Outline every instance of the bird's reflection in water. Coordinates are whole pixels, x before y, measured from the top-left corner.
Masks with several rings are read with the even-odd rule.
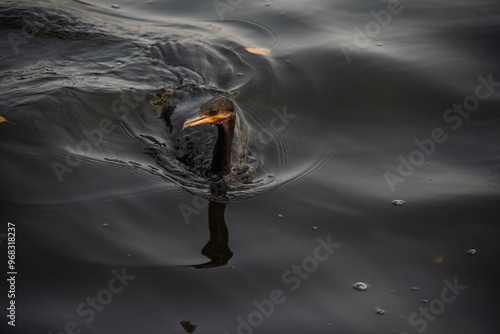
[[[214,198],[223,198],[226,192],[226,186],[224,182],[220,182],[211,185],[212,198],[209,202],[208,207],[208,219],[210,235],[210,239],[204,247],[201,252],[204,256],[208,257],[211,261],[201,264],[190,266],[196,268],[212,268],[226,265],[233,254],[228,245],[229,237],[224,215],[227,203],[214,200]]]
[[[233,254],[229,248],[228,243],[229,236],[224,216],[227,200],[226,195],[228,188],[226,183],[241,172],[248,155],[248,127],[242,114],[239,113],[235,103],[232,99],[226,96],[217,94],[202,103],[198,114],[184,121],[181,128],[174,125],[176,111],[175,98],[163,107],[161,116],[165,121],[170,135],[176,138],[174,146],[177,150],[175,157],[192,171],[212,180],[210,188],[210,200],[208,206],[208,217],[210,236],[209,240],[202,250],[202,254],[210,259],[210,262],[189,266],[197,268],[211,268],[226,265]],[[208,143],[202,141],[201,130],[197,127],[203,124],[209,124],[215,126],[217,130],[217,139],[214,146],[209,168],[207,168],[208,163],[203,162],[207,156],[205,149]],[[183,131],[190,127],[191,135],[179,131]],[[181,96],[182,90],[173,91]],[[191,130],[196,126],[197,130]]]

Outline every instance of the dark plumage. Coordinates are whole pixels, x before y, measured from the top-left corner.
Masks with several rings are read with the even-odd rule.
[[[218,132],[218,137],[214,149],[213,158],[211,168],[212,173],[223,176],[231,173],[231,154],[233,139],[233,135],[235,131],[236,117],[235,104],[228,98],[223,96],[219,96],[211,99],[201,105],[200,110],[200,114],[184,122],[182,129],[193,126],[206,123],[216,125]]]

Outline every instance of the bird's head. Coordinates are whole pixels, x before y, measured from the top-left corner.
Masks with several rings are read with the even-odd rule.
[[[211,99],[202,104],[200,108],[200,114],[185,121],[182,128],[183,129],[205,123],[213,124],[217,125],[219,124],[223,124],[229,120],[234,120],[235,116],[235,108],[233,102],[228,98],[223,96],[219,96]]]

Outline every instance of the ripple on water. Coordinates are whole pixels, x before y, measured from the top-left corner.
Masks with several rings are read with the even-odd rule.
[[[152,131],[147,129],[140,129],[131,135],[140,137],[144,145],[144,153],[154,157],[157,163],[165,171],[164,176],[180,187],[196,195],[207,197],[211,197],[211,185],[217,182],[207,172],[210,168],[213,149],[217,135],[217,129],[208,125],[182,130],[182,122],[198,113],[200,105],[215,95],[225,95],[231,97],[237,106],[238,121],[249,131],[248,154],[244,167],[240,173],[233,175],[226,180],[227,191],[224,200],[237,201],[252,198],[266,193],[314,174],[323,168],[327,161],[331,161],[331,152],[315,157],[303,157],[303,154],[294,154],[301,142],[300,136],[295,136],[293,143],[283,131],[272,131],[273,127],[269,125],[276,116],[273,108],[262,106],[258,109],[239,103],[239,94],[244,94],[245,86],[250,83],[266,87],[266,83],[273,74],[272,61],[265,57],[245,54],[244,47],[229,39],[221,44],[221,35],[213,39],[177,35],[170,40],[156,43],[151,49],[151,57],[158,60],[178,77],[170,86],[160,106],[164,127],[158,127]],[[245,71],[245,80],[242,81],[237,74]],[[258,75],[262,71],[267,72],[267,76]],[[262,112],[264,108],[270,112]]]
[[[29,66],[19,65],[11,67],[10,77],[17,78],[10,83],[18,87],[17,80],[23,80],[23,89],[32,89],[32,101],[14,102],[16,108],[30,110],[23,114],[28,115],[53,155],[46,159],[64,163],[68,156],[91,166],[98,172],[115,171],[136,173],[138,178],[146,176],[164,179],[196,195],[211,196],[211,186],[215,181],[205,172],[209,169],[216,136],[215,129],[208,126],[182,131],[181,126],[185,120],[198,112],[201,104],[214,95],[221,94],[232,97],[239,107],[240,119],[249,129],[249,153],[242,171],[228,180],[225,200],[234,201],[249,199],[301,180],[320,171],[331,159],[332,152],[306,156],[300,153],[304,139],[297,135],[291,139],[285,132],[272,130],[273,107],[254,100],[248,90],[257,87],[261,94],[272,92],[276,60],[272,53],[265,55],[251,54],[244,49],[257,46],[245,41],[264,34],[269,35],[269,45],[256,45],[272,50],[279,45],[280,35],[260,24],[243,20],[227,20],[223,25],[233,27],[241,36],[230,35],[225,28],[212,25],[173,23],[155,29],[134,25],[133,31],[124,23],[114,22],[98,15],[92,18],[82,15],[77,18],[61,9],[15,8],[1,8],[2,25],[14,29],[32,29],[33,39],[25,46],[26,50],[37,47],[36,39],[44,37],[44,47],[56,50],[60,44],[70,43],[75,55],[73,60],[51,57]],[[83,131],[99,130],[99,124],[104,118],[113,121],[113,131],[103,136],[102,142],[87,150],[81,149],[86,138]],[[24,17],[45,18],[35,27],[25,27]],[[168,118],[158,119],[158,113],[161,108],[169,114]],[[17,87],[5,97],[16,101]],[[27,141],[25,149],[19,142],[19,151],[33,149]],[[163,96],[162,104],[152,105]],[[29,109],[36,102],[39,109]]]

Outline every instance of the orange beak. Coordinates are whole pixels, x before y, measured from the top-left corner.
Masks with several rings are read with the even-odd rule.
[[[209,123],[212,124],[218,121],[223,118],[219,115],[209,116],[202,114],[197,116],[196,116],[185,121],[183,125],[182,130],[183,130],[188,127],[194,126],[205,123]]]

